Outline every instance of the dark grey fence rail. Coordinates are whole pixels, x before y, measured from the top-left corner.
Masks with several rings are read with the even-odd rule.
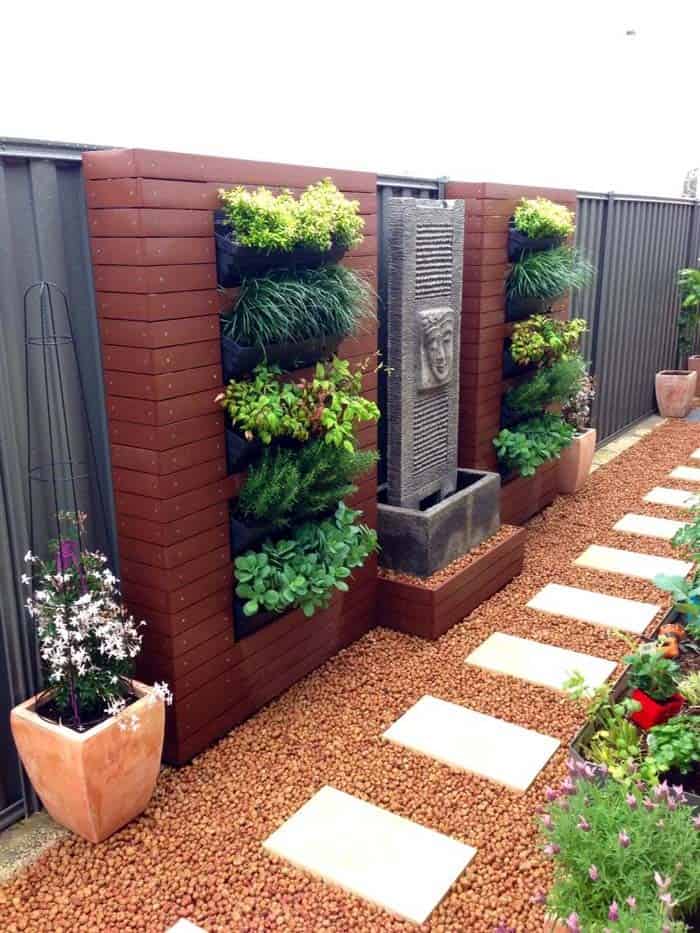
[[[600,193],[579,193],[576,242],[598,269],[593,284],[573,297],[571,313],[590,322],[583,351],[591,361],[599,392],[592,415],[601,442],[655,411],[654,376],[659,369],[676,367],[677,321],[679,301],[676,283],[678,269],[697,264],[700,215],[698,202],[680,199],[667,199]]]

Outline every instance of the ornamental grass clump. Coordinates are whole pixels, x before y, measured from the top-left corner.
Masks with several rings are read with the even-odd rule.
[[[700,820],[687,804],[683,788],[659,784],[651,790],[641,779],[631,789],[613,781],[597,784],[590,766],[568,759],[569,775],[558,789],[546,788],[547,803],[541,822],[544,854],[554,862],[554,882],[548,897],[537,891],[534,900],[546,903],[546,910],[574,933],[612,933],[617,930],[644,933],[680,933],[688,928],[683,921],[700,905]]]
[[[264,347],[271,344],[294,343],[325,335],[345,336],[357,331],[363,323],[373,319],[372,291],[364,279],[350,269],[337,265],[329,265],[318,268],[274,271],[262,277],[243,279],[238,299],[232,310],[221,316],[222,333],[243,346]]]
[[[22,576],[22,582],[32,590],[26,601],[26,610],[35,627],[39,652],[48,687],[38,704],[41,711],[44,706],[63,724],[80,732],[108,716],[120,715],[133,695],[130,682],[136,657],[140,651],[142,638],[139,629],[145,622],[137,623],[122,605],[117,579],[107,566],[107,557],[98,551],[81,550],[79,534],[76,539],[67,536],[51,544],[52,559],[43,560],[29,552],[24,557],[30,571]],[[166,684],[155,684],[152,698],[159,696],[170,703],[171,697]],[[128,723],[135,728],[137,723],[132,716]],[[128,724],[125,718],[119,722],[124,728]],[[77,521],[82,525],[84,517],[81,513]]]
[[[328,177],[314,185],[310,185],[297,201],[287,189],[277,196],[262,186],[252,193],[241,186],[231,190],[219,189],[219,195],[223,211],[236,243],[263,251],[290,252],[298,247],[305,246],[320,252],[327,252],[335,245],[350,249],[362,242],[364,222],[359,213],[359,201],[346,199]]]
[[[362,396],[362,375],[369,370],[369,362],[357,366],[353,369],[348,361],[335,358],[329,363],[317,363],[312,378],[295,381],[284,381],[279,368],[262,364],[257,366],[249,379],[231,380],[225,390],[214,399],[227,411],[233,426],[248,440],[259,439],[265,446],[278,438],[289,438],[303,442],[317,436],[328,444],[354,451],[354,430],[359,422],[378,420],[380,412],[377,405]]]
[[[552,301],[571,290],[579,290],[591,282],[595,270],[578,249],[568,246],[560,246],[550,250],[527,253],[512,266],[506,285],[507,296],[510,300],[541,299],[545,301]]]
[[[514,211],[514,227],[530,239],[555,237],[564,238],[573,234],[575,227],[575,215],[569,209],[546,198],[539,197],[532,199],[523,198]]]

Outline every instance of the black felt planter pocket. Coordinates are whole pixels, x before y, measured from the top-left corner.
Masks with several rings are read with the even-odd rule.
[[[247,616],[243,611],[244,601],[235,596],[233,605],[234,615],[234,631],[236,640],[239,640],[261,629],[275,620],[281,617],[282,613],[276,613],[269,611],[259,612],[252,616]]]
[[[554,237],[530,238],[515,228],[512,221],[509,226],[508,237],[508,261],[512,263],[518,261],[524,253],[531,252],[539,252],[549,250],[559,246],[563,243],[564,237]]]
[[[242,472],[256,458],[263,448],[262,443],[258,440],[248,441],[229,426],[225,430],[226,442],[226,452],[228,472],[233,473]]]
[[[249,524],[238,518],[231,515],[230,522],[231,550],[234,557],[252,549],[258,549],[262,542],[268,538],[279,536],[279,532],[270,525],[261,525]]]
[[[259,364],[265,362],[278,365],[285,370],[303,368],[331,357],[336,351],[343,335],[329,335],[311,339],[298,343],[266,345],[262,348],[242,346],[231,338],[222,335],[221,339],[223,374],[224,383],[248,374]]]
[[[538,298],[512,298],[508,297],[506,304],[506,321],[511,322],[522,320],[527,318],[535,314],[542,314],[547,313],[550,309],[550,305],[546,300]]]
[[[215,238],[218,284],[225,288],[239,286],[243,279],[249,277],[261,276],[274,269],[301,267],[312,268],[336,262],[345,255],[347,247],[336,244],[324,252],[308,247],[298,247],[290,251],[267,251],[251,247],[243,246],[233,240],[231,228],[226,222],[224,211],[215,211]]]

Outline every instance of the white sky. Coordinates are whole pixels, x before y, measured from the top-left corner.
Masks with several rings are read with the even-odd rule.
[[[3,6],[0,54],[0,135],[173,150],[397,173],[638,193],[679,195],[686,170],[700,164],[700,0],[428,0],[421,2],[310,0],[193,0],[47,3],[35,1]]]

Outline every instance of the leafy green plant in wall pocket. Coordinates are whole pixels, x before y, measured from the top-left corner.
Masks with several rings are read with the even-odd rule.
[[[244,277],[263,275],[271,269],[318,266],[339,260],[346,251],[362,242],[364,222],[359,212],[359,202],[345,198],[330,179],[326,178],[314,185],[310,185],[297,200],[288,190],[276,195],[265,188],[249,191],[240,186],[231,190],[220,189],[219,194],[222,209],[215,214],[215,229],[218,281],[222,287],[237,286]]]
[[[510,347],[510,354],[515,364],[522,366],[550,364],[558,360],[565,359],[577,354],[580,341],[587,328],[585,319],[576,318],[566,321],[557,320],[546,315],[534,315],[528,319],[514,324]]]
[[[570,358],[555,361],[551,366],[538,369],[530,378],[509,390],[505,395],[503,401],[503,412],[506,425],[522,418],[542,413],[549,403],[568,403],[577,392],[585,377],[586,369],[585,361],[577,355]]]
[[[563,240],[573,235],[575,228],[575,213],[563,205],[542,197],[535,198],[522,198],[515,210],[510,226],[509,247],[509,261],[516,261],[523,252],[541,251],[553,248],[561,244]]]
[[[512,266],[506,285],[507,320],[517,320],[533,313],[541,313],[569,291],[581,289],[591,282],[595,270],[579,250],[573,247],[563,245],[547,251],[527,253]]]
[[[538,467],[556,457],[570,443],[575,430],[565,423],[562,418],[550,413],[546,413],[541,416],[521,422],[511,429],[507,428],[502,429],[493,441],[501,468],[507,473],[514,472],[525,477],[534,475]]]
[[[277,364],[287,369],[301,368],[333,355],[343,337],[360,331],[374,319],[375,295],[364,279],[352,270],[338,265],[330,265],[317,268],[289,270],[274,270],[261,277],[244,279],[236,303],[221,316],[223,376],[225,382],[250,372],[260,363]]]

